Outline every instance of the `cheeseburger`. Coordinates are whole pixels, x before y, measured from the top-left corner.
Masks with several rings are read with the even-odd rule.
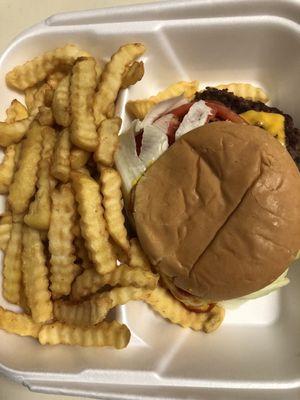
[[[225,90],[208,88],[189,101],[182,96],[166,100],[154,106],[142,121],[135,120],[130,129],[120,136],[120,148],[117,154],[116,163],[122,177],[128,213],[140,242],[153,267],[161,275],[161,281],[177,299],[193,310],[206,310],[211,304],[227,300],[256,298],[288,283],[286,275],[289,265],[295,258],[300,247],[300,177],[297,165],[299,161],[299,132],[294,126],[292,118],[278,109],[257,101],[247,100]]]

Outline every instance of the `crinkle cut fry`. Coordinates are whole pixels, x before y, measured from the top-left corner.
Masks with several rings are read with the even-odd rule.
[[[40,230],[48,230],[49,228],[51,211],[51,187],[50,166],[56,139],[56,132],[50,127],[43,127],[43,146],[42,155],[39,166],[37,185],[37,189],[34,200],[30,204],[28,213],[24,218],[24,222],[31,227]]]
[[[20,154],[20,144],[11,144],[4,149],[4,158],[0,166],[0,194],[8,194],[9,187],[12,182],[14,173],[16,169],[17,162]],[[5,123],[10,124],[20,121],[28,117],[28,113],[26,107],[17,100],[15,98],[11,103],[9,107],[6,111],[7,117]]]
[[[110,310],[118,305],[122,305],[134,300],[143,300],[149,296],[151,292],[151,290],[147,288],[139,288],[131,286],[126,287],[118,287],[102,293],[93,295],[89,299],[77,304],[62,300],[56,301],[54,305],[54,314],[56,319],[62,322],[65,322],[69,324],[82,326],[87,325],[94,325],[102,321],[107,315]]]
[[[35,86],[25,90],[25,101],[28,111],[30,115],[37,114],[40,107],[45,106],[49,107],[52,105],[53,95],[54,93],[52,88],[49,84],[45,83],[40,83]]]
[[[143,61],[139,62],[136,61],[131,64],[128,67],[124,73],[122,79],[122,84],[121,88],[124,89],[128,88],[128,87],[133,85],[142,79],[144,74],[144,65]]]
[[[41,124],[39,125],[45,126],[52,127],[50,126],[54,125],[54,119],[52,110],[50,107],[42,106],[40,108],[39,106],[39,111],[36,117],[37,121]]]
[[[42,81],[59,66],[62,64],[67,65],[73,65],[75,61],[78,57],[88,56],[89,54],[75,45],[67,44],[66,46],[49,51],[37,57],[36,57],[22,65],[16,67],[7,73],[6,77],[6,81],[9,86],[20,90],[24,90]]]
[[[102,121],[108,117],[111,117],[110,112],[111,108],[113,107],[122,84],[123,75],[129,64],[130,64],[145,52],[145,46],[140,43],[132,43],[121,46],[117,52],[112,56],[110,61],[106,65],[102,73],[95,97],[94,104],[94,114],[97,127]]]
[[[52,195],[52,211],[50,221],[50,225],[48,233],[50,257],[50,286],[53,298],[58,298],[64,295],[68,295],[71,290],[71,285],[79,270],[79,266],[75,264],[75,248],[73,243],[74,237],[73,227],[74,228],[76,208],[75,207],[75,199],[70,184],[64,184],[58,189],[53,190]]]
[[[49,75],[48,75],[47,79],[47,83],[51,88],[55,90],[63,78],[68,74],[70,67],[68,66],[64,66],[64,68],[60,70],[61,69],[58,69]]]
[[[77,345],[89,347],[92,346],[98,347],[111,346],[117,349],[122,349],[128,345],[130,338],[130,332],[126,325],[122,325],[116,321],[108,322],[106,321],[92,327],[76,327],[58,322],[48,325],[44,325],[39,332],[39,342],[43,345],[47,344],[52,345],[62,344],[71,345]]]
[[[19,156],[20,150],[20,145],[18,144],[12,144],[7,147],[4,151],[4,158],[1,164],[0,165],[0,194],[7,194],[9,190],[9,186],[10,186],[13,180],[14,173],[16,168],[16,164]]]
[[[185,82],[187,81],[180,81],[172,84],[155,95],[150,97],[147,99],[141,99],[129,101],[126,105],[126,110],[131,116],[140,120],[143,120],[149,111],[157,104],[165,100],[182,95],[189,100],[193,99],[200,83],[197,81]]]
[[[12,226],[12,217],[11,212],[7,212],[3,214],[2,214],[0,218],[0,249],[5,252],[8,243],[10,239]]]
[[[22,281],[22,236],[23,224],[21,216],[19,221],[12,221],[12,225],[9,239],[5,250],[5,254],[3,264],[3,295],[6,300],[14,304],[18,304],[20,299],[20,293]]]
[[[157,287],[145,300],[151,307],[163,317],[174,323],[186,328],[190,328],[196,331],[203,331],[207,333],[214,331],[220,326],[224,318],[224,309],[216,304],[209,312],[197,313],[188,310],[165,289],[161,287]]]
[[[99,142],[97,147],[94,153],[94,160],[105,166],[112,167],[114,163],[114,156],[117,149],[118,148],[119,138],[118,136],[122,121],[119,117],[114,117],[116,118],[107,119],[103,121],[100,125],[97,132],[98,134],[98,138]]]
[[[106,285],[128,287],[126,286],[143,287],[153,289],[157,286],[158,279],[158,275],[153,274],[152,272],[132,267],[125,264],[118,266],[113,272],[103,275],[98,274],[93,268],[85,270],[82,274],[77,277],[72,286],[72,300],[79,300],[89,295],[93,294]]]
[[[71,78],[70,89],[71,123],[70,128],[71,140],[74,145],[86,151],[94,151],[98,144],[98,138],[93,111],[93,104],[95,91],[97,83],[96,70],[95,68],[96,62],[94,58],[79,58],[73,67]]]
[[[146,255],[143,251],[137,238],[133,238],[130,240],[129,261],[129,265],[133,267],[137,267],[146,270],[151,270],[151,265]]]
[[[54,153],[52,161],[51,172],[54,177],[64,183],[68,182],[70,174],[70,153],[71,147],[69,130],[66,127],[59,135],[56,142]]]
[[[35,323],[29,315],[22,313],[16,313],[5,309],[0,306],[0,328],[10,333],[16,334],[20,336],[30,336],[36,338],[38,337],[39,332],[41,328],[41,324]]]
[[[22,259],[22,269],[23,279],[27,301],[31,311],[33,321],[39,323],[43,323],[52,319],[53,315],[53,306],[51,300],[51,294],[48,288],[49,284],[48,279],[48,268],[47,268],[43,245],[38,231],[29,227],[24,226],[23,231],[23,238],[22,242],[23,246]]]
[[[5,122],[6,122],[10,124],[14,122],[22,120],[28,118],[28,111],[26,107],[16,99],[14,99],[11,103],[6,112],[7,117]]]
[[[230,92],[231,92],[236,96],[241,97],[254,101],[260,101],[264,103],[268,102],[268,97],[266,93],[261,88],[253,86],[252,84],[246,83],[231,83],[227,84],[220,84],[215,87],[220,90],[225,89],[226,89]]]
[[[53,115],[55,120],[57,124],[64,127],[68,127],[71,121],[70,108],[70,75],[65,76],[59,83],[54,93],[52,105]]]
[[[116,268],[116,258],[109,240],[109,236],[106,227],[106,223],[104,217],[104,212],[101,204],[102,202],[99,185],[95,180],[83,173],[74,170],[71,174],[72,183],[78,205],[78,209],[80,216],[81,233],[84,238],[90,257],[93,262],[98,273],[103,274],[110,272]]]
[[[115,169],[107,167],[101,167],[100,172],[101,189],[103,197],[104,214],[106,221],[108,230],[110,235],[116,244],[128,254],[130,246],[127,236],[127,231],[125,227],[125,219],[122,211],[123,209],[123,204],[121,186],[122,182],[119,173]]]
[[[88,161],[90,156],[90,153],[84,150],[74,147],[71,149],[70,158],[71,169],[76,170],[84,167]]]
[[[15,123],[0,122],[0,146],[5,147],[6,147],[14,143],[16,143],[20,142],[28,130],[33,121],[35,117],[35,115],[31,115],[27,118],[19,121],[13,122]]]
[[[18,168],[14,174],[14,178],[9,190],[8,201],[12,209],[16,213],[21,213],[27,210],[31,198],[35,192],[35,186],[37,179],[38,165],[41,157],[43,133],[43,128],[36,122],[32,124],[22,145]]]

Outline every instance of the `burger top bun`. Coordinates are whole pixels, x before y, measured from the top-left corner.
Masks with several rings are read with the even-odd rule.
[[[214,122],[187,133],[164,153],[146,172],[135,188],[133,214],[139,239],[144,250],[157,270],[170,278],[177,287],[203,299],[217,301],[239,297],[261,289],[276,279],[294,258],[300,246],[300,174],[292,159],[282,145],[268,133],[259,127],[223,122]]]

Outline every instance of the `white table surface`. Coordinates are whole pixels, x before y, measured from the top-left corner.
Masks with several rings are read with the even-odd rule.
[[[40,21],[53,14],[65,11],[69,11],[98,8],[115,6],[120,5],[133,4],[151,2],[148,0],[46,0],[0,0],[0,51],[3,51],[8,43],[19,33],[26,28]],[[5,377],[0,375],[0,400],[58,400],[84,399],[76,397],[48,395],[37,393],[32,393],[26,388],[21,385],[11,381]]]

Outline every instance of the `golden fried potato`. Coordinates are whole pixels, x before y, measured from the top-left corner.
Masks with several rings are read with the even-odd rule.
[[[81,303],[75,304],[71,302],[63,300],[56,301],[54,307],[54,312],[55,318],[61,322],[64,322],[72,325],[85,326],[95,325],[103,320],[111,309],[119,305],[122,305],[134,300],[144,300],[150,295],[151,290],[147,288],[138,288],[129,286],[127,287],[113,288],[112,290],[104,292],[100,294],[96,294]]]
[[[254,101],[260,101],[265,103],[269,101],[267,94],[261,88],[257,87],[254,86],[248,83],[230,83],[228,84],[221,84],[216,86],[216,88],[220,90],[225,89],[226,89],[230,92],[234,93],[237,96]]]
[[[41,157],[43,133],[43,128],[36,122],[34,122],[28,131],[27,136],[22,145],[18,168],[14,175],[13,181],[9,189],[8,201],[12,209],[16,213],[21,213],[27,210],[31,198],[35,192],[35,186],[37,179],[38,165]]]
[[[44,253],[43,245],[38,231],[34,229],[24,226],[23,231],[23,238],[22,242],[23,246],[22,257],[22,269],[23,279],[27,301],[31,311],[33,321],[39,323],[43,323],[52,319],[53,315],[53,306],[51,300],[51,294],[48,288],[49,284],[48,277],[48,270]]]
[[[199,313],[190,311],[186,308],[165,289],[161,287],[158,287],[151,292],[150,296],[146,297],[145,300],[151,307],[163,317],[169,320],[173,323],[177,324],[185,328],[190,328],[196,331],[212,332],[218,328],[224,319],[224,309],[216,304],[210,311]]]
[[[20,154],[20,144],[12,144],[7,147],[4,151],[4,158],[0,166],[0,194],[7,194],[9,190],[9,187],[13,181],[14,173],[16,169],[17,162]]]
[[[5,212],[0,218],[0,249],[5,252],[8,243],[10,239],[12,226],[12,217],[11,212]]]
[[[28,130],[33,121],[36,115],[32,115],[27,118],[19,121],[13,122],[15,123],[0,122],[0,146],[5,147],[6,147],[14,143],[16,143],[20,142]]]
[[[39,166],[37,185],[37,189],[34,200],[30,204],[28,213],[24,218],[24,222],[29,226],[35,229],[42,230],[46,230],[49,228],[51,211],[51,190],[50,171],[51,161],[54,149],[56,138],[55,130],[49,127],[44,127],[43,132],[43,146],[42,155]]]
[[[94,153],[94,160],[105,166],[111,167],[114,163],[114,155],[117,149],[119,140],[118,135],[121,126],[122,120],[117,117],[114,118],[103,120],[98,129],[98,137],[99,143]]]
[[[76,45],[68,44],[66,46],[49,51],[29,61],[22,65],[18,66],[6,74],[6,82],[9,86],[19,90],[24,90],[44,80],[47,76],[55,71],[55,69],[61,65],[73,65],[75,61],[78,57],[88,56],[89,54],[79,48]]]
[[[122,349],[128,345],[130,338],[130,332],[126,325],[121,325],[116,321],[111,322],[102,322],[101,324],[91,327],[76,327],[58,322],[48,325],[44,325],[39,332],[39,342],[43,345],[47,344],[51,345],[64,344],[68,345],[93,346],[101,347],[106,346],[111,346],[117,349]]]
[[[4,259],[3,264],[3,296],[7,301],[15,304],[19,303],[20,296],[20,292],[22,280],[22,233],[23,225],[22,220],[18,221],[14,221],[11,228],[10,237],[6,247]]]
[[[40,108],[39,106],[39,111],[36,118],[40,125],[45,126],[50,126],[54,125],[54,120],[52,110],[50,107],[42,106]]]
[[[117,245],[126,252],[128,252],[130,247],[125,226],[125,219],[122,211],[123,205],[121,187],[122,182],[119,173],[115,169],[107,167],[101,167],[100,175],[101,189],[103,197],[104,215],[106,221],[109,234]]]
[[[41,84],[39,84],[32,87],[28,88],[24,91],[25,101],[26,106],[29,113],[30,115],[32,112],[32,111],[35,107],[35,97],[38,91],[41,87]]]
[[[54,93],[52,105],[53,115],[56,123],[64,127],[68,127],[71,121],[70,108],[70,75],[67,75],[60,81]]]
[[[68,69],[71,67],[65,66],[67,67],[63,69],[59,69],[48,75],[46,84],[47,83],[53,90],[57,90],[56,89],[61,81],[65,78],[67,73],[68,73]]]
[[[11,144],[3,150],[4,152],[4,158],[0,166],[0,194],[7,194],[9,189],[10,184],[12,183],[14,172],[15,172],[20,153],[20,144]],[[16,122],[28,118],[28,113],[26,107],[17,100],[16,99],[11,102],[11,104],[6,111],[7,116],[6,123],[12,124]]]
[[[71,147],[69,130],[67,128],[62,131],[57,139],[52,162],[51,170],[51,174],[57,179],[64,183],[68,182],[70,174],[70,151]]]
[[[16,313],[5,309],[0,306],[0,328],[10,333],[16,334],[20,336],[30,336],[36,338],[38,337],[39,332],[41,328],[41,324],[34,322],[31,317],[23,313]]]
[[[72,286],[72,299],[79,300],[82,298],[95,293],[100,289],[106,285],[115,286],[123,286],[121,287],[131,286],[141,288],[153,289],[157,286],[158,276],[149,271],[146,271],[139,268],[135,268],[124,264],[119,266],[113,272],[103,275],[98,274],[93,268],[85,270],[82,274],[77,277]]]
[[[109,240],[109,236],[106,227],[104,216],[104,212],[101,203],[100,187],[95,180],[81,172],[73,171],[71,174],[73,188],[76,194],[76,198],[78,205],[78,210],[81,218],[80,223],[82,235],[84,237],[86,246],[89,252],[90,257],[93,262],[98,273],[103,274],[110,272],[116,267],[116,258]]]
[[[71,149],[70,158],[71,169],[76,170],[77,170],[85,166],[87,163],[89,159],[90,155],[90,153],[84,150],[74,147]]]
[[[71,290],[71,285],[74,279],[77,275],[79,271],[79,266],[75,264],[75,248],[73,243],[74,237],[73,229],[75,220],[75,215],[76,211],[75,204],[75,199],[70,184],[64,184],[58,189],[53,190],[52,195],[52,211],[50,221],[50,225],[48,233],[50,257],[50,287],[53,298],[58,298],[64,295],[68,295]]]
[[[71,123],[71,140],[73,144],[82,149],[88,151],[94,151],[98,144],[98,137],[92,108],[95,91],[97,83],[96,72],[95,68],[96,62],[94,58],[80,58],[73,67],[70,86],[70,100],[72,120]]]
[[[131,65],[130,64],[124,73],[122,79],[122,83],[121,88],[124,89],[128,88],[128,87],[133,85],[142,79],[144,75],[144,64],[141,60],[141,62],[134,61]]]
[[[26,107],[21,103],[18,100],[14,99],[11,103],[9,107],[6,111],[7,119],[6,117],[6,122],[10,124],[15,122],[18,121],[28,118],[28,112]]]
[[[145,253],[143,251],[137,238],[134,238],[130,240],[129,260],[129,264],[130,266],[140,268],[146,270],[151,270],[151,265],[149,260]]]
[[[157,104],[163,101],[177,96],[182,95],[189,100],[193,98],[198,89],[199,83],[198,81],[184,82],[186,81],[180,81],[176,83],[169,86],[155,95],[148,98],[148,99],[129,101],[126,105],[126,109],[129,114],[134,118],[141,120],[143,120],[148,112]]]
[[[54,316],[57,321],[63,322],[71,325],[80,326],[91,326],[103,321],[105,318],[108,312],[112,307],[112,301],[109,297],[105,296],[101,298],[100,295],[96,295],[87,300],[83,302],[78,304],[74,304],[68,301],[64,300],[58,300],[54,302]]]
[[[42,83],[30,88],[29,88],[25,90],[25,103],[30,115],[37,114],[40,107],[49,107],[51,106],[54,93],[53,89],[46,83]]]
[[[25,95],[26,106],[27,106],[29,112],[29,116],[27,118],[10,122],[0,122],[0,146],[6,147],[13,143],[18,143],[24,136],[28,130],[33,121],[36,117],[39,112],[39,108],[44,106],[49,107],[52,101],[53,91],[48,84],[43,84],[35,88],[30,89]],[[19,117],[21,114],[20,105],[18,105],[18,109]],[[16,104],[12,106],[17,110],[17,106]],[[23,114],[24,116],[24,109]]]
[[[129,65],[133,62],[145,52],[145,46],[140,43],[130,43],[120,47],[118,51],[112,56],[110,61],[106,65],[102,73],[95,97],[94,102],[94,114],[97,127],[99,126],[102,121],[108,117],[112,117],[111,109],[116,101],[118,93],[122,84],[123,75]]]

